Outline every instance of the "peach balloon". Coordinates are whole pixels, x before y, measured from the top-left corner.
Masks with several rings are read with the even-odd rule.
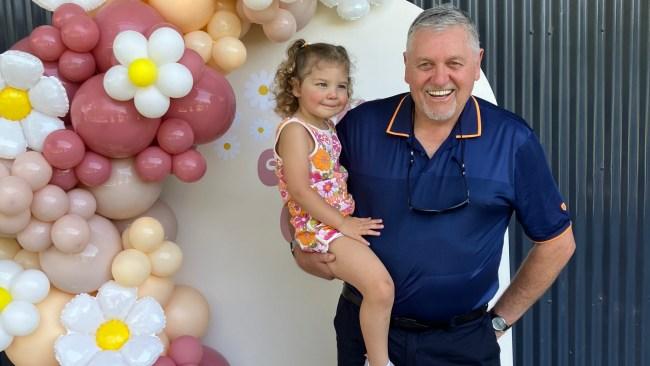
[[[95,198],[89,191],[81,188],[77,188],[69,191],[67,193],[69,200],[69,207],[68,214],[75,214],[87,219],[91,218],[95,213],[97,205]]]
[[[111,271],[116,282],[121,285],[127,287],[138,287],[151,275],[151,264],[147,255],[135,249],[126,249],[118,254],[113,261]]]
[[[129,239],[129,231],[127,227],[122,233],[121,237],[122,241],[122,245],[123,249],[133,249],[133,246],[130,244]]]
[[[31,218],[31,214],[29,209],[28,209],[16,215],[6,215],[0,212],[0,236],[15,236],[19,232],[23,230],[29,223]]]
[[[44,251],[50,247],[52,243],[51,236],[52,223],[45,222],[32,218],[27,226],[22,231],[17,234],[17,239],[21,247],[32,252],[40,252]]]
[[[204,31],[199,30],[197,31],[190,32],[184,35],[184,41],[186,47],[195,51],[200,55],[204,62],[207,62],[212,56],[212,47],[213,41],[211,37],[208,33]]]
[[[35,193],[33,201],[32,200],[31,210],[34,217],[41,221],[47,222],[51,222],[56,220],[68,212],[69,206],[69,200],[65,191],[61,188],[55,185],[47,185]]]
[[[133,222],[129,228],[129,243],[136,249],[145,253],[149,253],[158,249],[164,241],[164,229],[161,223],[154,218],[150,217],[140,217]]]
[[[273,20],[276,16],[278,12],[279,8],[279,0],[273,0],[273,2],[267,7],[261,10],[255,10],[251,9],[244,3],[242,8],[245,15],[247,19],[254,23],[258,24],[262,24],[267,23]]]
[[[33,199],[33,193],[31,187],[25,179],[15,176],[6,176],[0,179],[0,212],[1,212],[7,215],[15,215],[29,208]]]
[[[148,4],[155,9],[169,22],[177,26],[185,33],[201,29],[207,24],[215,10],[215,5],[214,0],[193,0],[190,5],[187,0],[150,0]]]
[[[85,219],[79,215],[73,214],[69,214],[61,217],[52,225],[51,234],[52,241],[56,248],[60,250],[61,252],[70,254],[74,253],[78,253],[84,250],[90,238],[90,229]]]
[[[52,176],[52,167],[47,162],[40,152],[33,151],[28,151],[17,156],[11,168],[12,175],[20,177],[26,180],[31,187],[33,191],[39,190],[48,184]]]
[[[170,241],[165,241],[158,249],[153,252],[149,253],[149,258],[151,262],[152,270],[152,274],[161,277],[168,277],[174,275],[180,268],[182,264],[183,256],[182,250],[180,248],[177,244]]]
[[[183,285],[178,285],[175,288],[169,301],[165,307],[166,323],[165,332],[171,341],[182,335],[189,335],[200,338],[205,334],[210,320],[210,308],[208,303],[204,296],[197,290],[189,286]]]
[[[116,220],[114,223],[118,229],[123,232],[127,231],[127,229],[138,217],[151,217],[156,219],[163,226],[164,232],[164,240],[176,241],[178,223],[177,219],[172,209],[163,201],[159,199],[155,204],[141,215],[135,218],[124,220]]]
[[[153,297],[161,306],[165,307],[168,302],[169,301],[174,290],[174,282],[169,278],[163,278],[151,275],[138,287],[138,298],[149,296]]]
[[[54,348],[54,343],[59,336],[67,332],[60,322],[60,317],[63,307],[72,299],[73,295],[65,293],[54,288],[51,288],[47,296],[43,301],[36,305],[40,315],[40,322],[38,328],[30,335],[19,337],[15,337],[12,343],[5,351],[7,356],[12,363],[16,365],[56,366],[60,364],[55,360]]]
[[[225,72],[228,73],[243,65],[246,60],[247,52],[243,43],[238,39],[234,37],[224,37],[214,42],[212,52],[214,61],[219,68]]]
[[[238,38],[241,34],[242,28],[241,22],[238,16],[234,12],[225,10],[215,12],[207,26],[207,33],[215,40],[227,36]]]
[[[19,264],[25,269],[36,269],[40,270],[39,254],[35,252],[28,251],[23,249],[18,252],[13,259],[13,260]]]
[[[22,249],[18,243],[15,238],[10,238],[0,237],[0,259],[11,259]]]
[[[113,224],[106,218],[96,215],[87,221],[90,227],[90,239],[84,251],[76,254],[66,254],[61,252],[53,246],[41,253],[39,257],[42,269],[47,275],[53,285],[59,289],[71,293],[92,292],[97,290],[100,286],[111,279],[111,265],[115,257],[122,249],[119,233]]]
[[[268,39],[273,42],[280,43],[289,40],[295,33],[297,28],[296,21],[292,13],[284,9],[279,9],[276,17],[270,22],[263,24],[263,30]]]
[[[221,10],[227,10],[233,12],[237,11],[236,10],[236,0],[214,0],[215,4],[215,9],[217,12]]]
[[[162,190],[162,184],[154,182],[144,182],[138,176],[134,168],[133,159],[113,159],[111,162],[112,169],[110,179],[100,186],[89,188],[90,192],[95,196],[97,203],[97,213],[111,219],[125,219],[134,217],[140,215],[152,206],[159,197]]]

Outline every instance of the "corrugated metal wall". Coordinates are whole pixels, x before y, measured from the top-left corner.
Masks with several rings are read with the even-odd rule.
[[[572,212],[578,249],[575,256],[554,287],[543,298],[515,327],[515,366],[610,366],[650,365],[650,206],[648,200],[650,193],[650,6],[649,0],[456,0],[453,4],[469,12],[478,25],[485,53],[484,69],[500,104],[526,118],[535,129],[545,146],[554,173]],[[50,16],[27,0],[1,0],[0,5],[0,51],[27,34],[35,26],[49,22]],[[511,232],[513,268],[520,264],[530,246],[519,227],[513,226]],[[424,8],[445,1],[415,0],[416,4]]]

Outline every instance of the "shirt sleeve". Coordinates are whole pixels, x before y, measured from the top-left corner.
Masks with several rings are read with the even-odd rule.
[[[543,242],[554,238],[563,233],[571,224],[570,216],[565,203],[558,189],[550,170],[542,147],[534,133],[531,132],[525,143],[518,148],[515,158],[515,211],[519,222],[530,239],[537,242]]]

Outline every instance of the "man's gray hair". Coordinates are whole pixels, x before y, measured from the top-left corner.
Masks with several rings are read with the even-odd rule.
[[[422,28],[426,28],[435,31],[443,31],[450,27],[459,25],[464,27],[469,37],[470,45],[477,53],[480,49],[480,45],[479,36],[475,24],[467,14],[450,4],[442,4],[425,10],[417,16],[409,28],[407,35],[407,50],[409,48],[412,36],[416,31]]]

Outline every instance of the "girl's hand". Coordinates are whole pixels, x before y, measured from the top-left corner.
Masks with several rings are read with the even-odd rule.
[[[347,216],[341,225],[338,229],[344,235],[368,245],[371,245],[367,240],[362,237],[365,235],[378,236],[380,235],[379,230],[384,228],[383,221],[382,219],[362,218]]]

